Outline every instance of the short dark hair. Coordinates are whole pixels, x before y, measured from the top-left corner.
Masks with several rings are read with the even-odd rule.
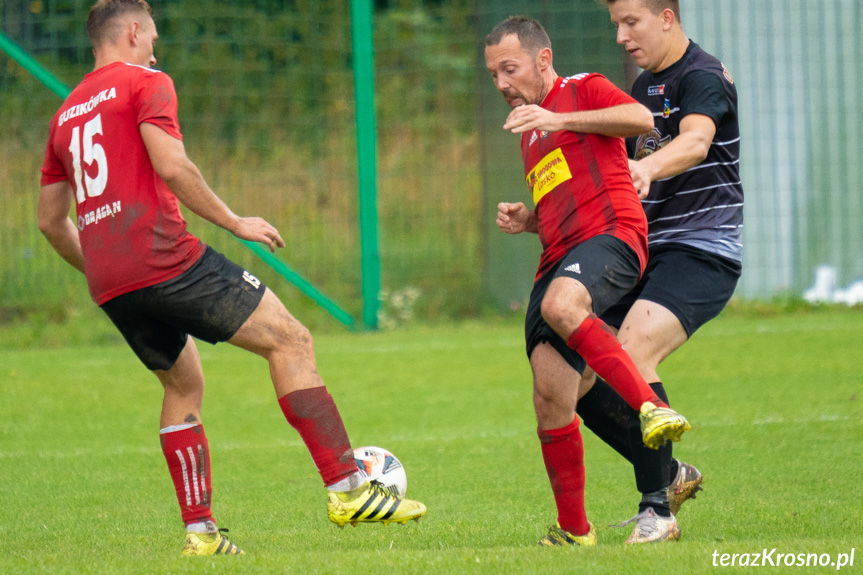
[[[657,15],[666,9],[671,9],[673,12],[678,23],[682,22],[681,21],[679,4],[679,0],[640,0],[652,13]],[[608,5],[612,5],[618,0],[603,0]]]
[[[118,22],[119,17],[132,12],[142,12],[152,17],[152,10],[146,0],[99,0],[90,10],[87,22],[87,32],[93,47],[97,48],[107,42],[116,40],[119,31]]]
[[[543,27],[537,20],[521,15],[509,17],[494,28],[486,37],[486,46],[493,46],[499,44],[506,35],[516,34],[523,48],[534,58],[542,48],[551,48],[551,40]]]

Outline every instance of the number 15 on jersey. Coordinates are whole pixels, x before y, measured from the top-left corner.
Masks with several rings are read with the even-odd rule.
[[[94,135],[103,133],[101,114],[97,115],[85,123],[83,127],[83,136],[80,125],[73,128],[69,150],[72,155],[76,192],[77,203],[83,203],[85,199],[85,189],[87,197],[97,197],[103,193],[107,184],[108,170],[106,154],[102,145],[93,141]],[[82,161],[89,166],[91,172],[95,167],[96,177],[92,179],[82,164]]]

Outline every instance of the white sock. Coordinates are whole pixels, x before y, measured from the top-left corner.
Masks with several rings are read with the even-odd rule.
[[[186,527],[187,532],[204,533],[217,533],[217,527],[213,521],[207,520],[208,521],[197,522],[188,524]]]
[[[170,426],[160,429],[160,434],[164,434],[179,431],[200,425],[196,423],[194,424],[186,424],[174,425]]]
[[[355,489],[364,483],[366,480],[358,471],[353,474],[327,487],[327,491],[341,491],[339,492],[350,491]]]

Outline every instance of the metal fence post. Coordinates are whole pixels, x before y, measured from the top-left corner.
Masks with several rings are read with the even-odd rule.
[[[376,175],[376,134],[374,100],[372,4],[370,0],[351,0],[351,25],[352,57],[354,77],[359,199],[359,221],[361,248],[361,266],[363,309],[363,322],[368,329],[377,329],[378,322],[380,275]]]

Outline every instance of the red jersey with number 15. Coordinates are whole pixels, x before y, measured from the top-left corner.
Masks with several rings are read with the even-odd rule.
[[[573,247],[596,235],[607,234],[623,240],[636,252],[643,272],[647,262],[647,222],[630,175],[624,140],[620,138],[568,131],[548,132],[533,130],[522,134],[521,144],[527,184],[534,201],[539,234],[543,249],[536,277],[538,279]],[[599,74],[582,74],[567,78],[558,78],[541,106],[553,112],[560,113],[600,109],[637,102]]]
[[[171,79],[162,72],[118,61],[93,71],[73,90],[52,120],[41,178],[42,186],[69,180],[75,195],[78,229],[85,262],[85,273],[92,298],[98,305],[125,293],[162,282],[177,276],[195,263],[203,253],[205,246],[187,230],[177,199],[154,170],[139,130],[141,122],[153,123],[175,138],[182,139],[177,118],[176,94]]]

